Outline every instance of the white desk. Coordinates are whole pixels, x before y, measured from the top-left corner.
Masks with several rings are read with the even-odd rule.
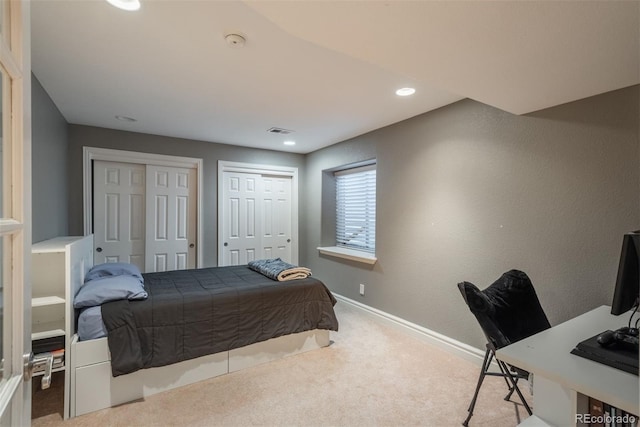
[[[522,424],[533,425],[571,426],[580,424],[576,422],[576,414],[588,413],[588,397],[590,396],[635,415],[639,415],[639,377],[629,373],[569,353],[578,343],[608,329],[614,330],[627,325],[630,313],[619,316],[610,315],[610,307],[602,306],[589,312],[523,340],[498,350],[497,355],[503,361],[526,370],[534,374],[533,412],[535,417]],[[533,423],[540,419],[545,422]]]

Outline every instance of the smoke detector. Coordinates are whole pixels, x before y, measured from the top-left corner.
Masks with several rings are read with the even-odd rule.
[[[232,33],[225,35],[225,39],[228,44],[235,48],[238,48],[243,47],[246,41],[245,37],[239,34],[233,33]]]

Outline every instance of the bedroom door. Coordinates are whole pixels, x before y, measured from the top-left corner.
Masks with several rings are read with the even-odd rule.
[[[222,193],[221,232],[223,244],[221,265],[242,265],[256,259],[279,257],[288,262],[292,262],[292,217],[291,213],[292,193],[292,177],[238,172],[223,172]]]
[[[144,272],[163,271],[196,267],[197,182],[195,169],[132,163],[93,160],[93,197],[94,207],[93,230],[95,245],[95,263],[114,262],[129,262],[136,265]]]
[[[2,160],[0,164],[0,297],[0,425],[30,426],[31,417],[31,384],[30,377],[32,372],[31,335],[31,254],[32,232],[31,151],[31,88],[29,2],[24,1],[1,1],[0,9],[0,97]]]

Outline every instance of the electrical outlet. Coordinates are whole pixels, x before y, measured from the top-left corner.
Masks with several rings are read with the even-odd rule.
[[[360,284],[359,292],[361,296],[364,296],[365,292],[365,286],[364,284]]]

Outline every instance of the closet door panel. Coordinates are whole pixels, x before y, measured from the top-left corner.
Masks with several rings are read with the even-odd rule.
[[[261,196],[263,217],[261,222],[262,226],[262,242],[264,258],[274,258],[278,257],[287,262],[291,262],[291,239],[292,235],[291,216],[292,181],[290,177],[278,177],[262,176],[263,192]]]
[[[145,187],[146,175],[145,166],[136,164],[98,161],[94,161],[93,177],[94,193],[94,260],[96,264],[108,262],[129,262],[136,265],[144,272],[145,244]]]
[[[261,215],[260,196],[262,192],[261,175],[235,172],[223,172],[223,203],[222,215],[224,227],[221,231],[224,241],[222,250],[223,256],[223,266],[248,264],[246,263],[263,257],[262,245],[260,237],[261,233],[261,224],[257,222]]]
[[[147,211],[146,261],[145,266],[147,272],[195,268],[196,241],[196,171],[192,169],[147,165],[146,203]]]

